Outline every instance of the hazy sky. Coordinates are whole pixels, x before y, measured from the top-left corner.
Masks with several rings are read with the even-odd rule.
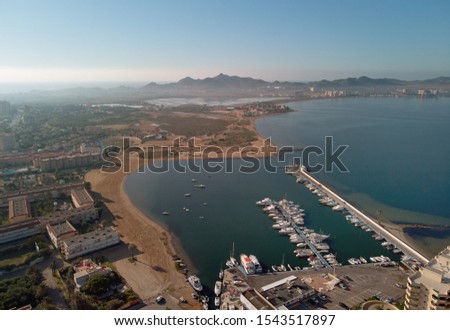
[[[420,79],[450,74],[450,1],[398,1],[367,0],[342,1],[306,1],[206,0],[114,1],[77,0],[37,1],[0,0],[0,83],[119,81],[173,81],[188,76],[201,78],[222,73],[274,80],[314,80],[366,75],[373,77],[394,77],[406,79]]]

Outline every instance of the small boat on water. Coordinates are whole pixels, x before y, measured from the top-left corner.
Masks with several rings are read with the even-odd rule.
[[[195,275],[192,275],[188,277],[188,281],[191,285],[196,291],[202,291],[203,289],[203,287],[201,283],[199,278]]]
[[[220,268],[219,274],[220,275],[218,275],[220,280],[222,280],[224,276],[224,271],[221,269]]]
[[[163,215],[168,216],[170,213],[167,211],[162,212]]]
[[[214,292],[216,296],[219,296],[221,292],[222,286],[222,285],[221,281],[216,281],[215,283]]]
[[[220,297],[216,296],[214,302],[215,307],[219,307],[220,305]]]
[[[252,262],[254,266],[256,274],[257,273],[262,273],[263,270],[261,265],[259,261],[256,256],[251,254],[249,257]]]
[[[367,262],[367,260],[363,257],[362,256],[359,258],[362,263],[366,264]]]
[[[332,210],[335,211],[339,212],[344,210],[344,206],[340,205],[342,204],[338,204],[334,206],[333,205]]]
[[[241,254],[240,257],[241,264],[246,272],[246,273],[250,275],[255,273],[255,266],[248,256],[245,254]]]
[[[184,196],[187,197],[191,197],[191,193],[185,193]]]

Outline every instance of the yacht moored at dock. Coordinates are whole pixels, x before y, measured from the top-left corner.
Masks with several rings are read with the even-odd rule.
[[[201,283],[199,278],[195,275],[192,275],[188,277],[188,281],[195,290],[200,292],[201,291],[203,290],[203,287]]]

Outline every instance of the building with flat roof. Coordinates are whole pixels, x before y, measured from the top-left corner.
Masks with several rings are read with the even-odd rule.
[[[430,260],[426,266],[408,278],[405,303],[405,309],[414,310],[450,310],[450,245],[448,247],[431,260]]]
[[[259,293],[255,290],[254,289],[250,289],[240,294],[240,300],[245,309],[250,310],[276,310],[276,308]]]
[[[74,271],[73,277],[77,288],[81,288],[84,286],[91,276],[97,275],[108,276],[112,272],[111,268],[107,267],[103,267],[97,264],[90,259],[84,259],[73,267]]]
[[[85,188],[76,188],[78,189],[73,189],[71,192],[71,198],[74,205],[77,208],[89,206],[93,206],[94,205],[94,201],[90,194],[89,193]]]
[[[111,227],[109,227],[104,229],[95,231],[80,235],[75,236],[62,242],[61,247],[61,252],[66,260],[70,260],[79,256],[99,250],[120,243],[120,234]]]
[[[314,295],[315,293],[314,289],[300,279],[293,275],[274,282],[264,286],[259,290],[258,290],[261,294],[270,304],[278,309],[282,309],[292,305],[308,298]]]
[[[61,250],[61,245],[64,240],[68,239],[77,235],[77,231],[66,219],[66,221],[50,224],[49,222],[46,226],[48,234],[51,240],[55,247],[59,250]]]
[[[32,219],[10,224],[0,226],[0,244],[2,244],[28,237],[45,232],[45,228],[41,225],[39,221],[35,219]]]
[[[19,197],[21,198],[17,198],[11,199],[9,201],[9,219],[11,223],[27,220],[31,218],[32,217],[29,203],[26,197]]]

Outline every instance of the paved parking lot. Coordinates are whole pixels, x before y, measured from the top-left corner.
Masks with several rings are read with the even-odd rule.
[[[377,296],[382,299],[392,298],[402,300],[405,293],[405,289],[401,289],[395,286],[396,283],[406,284],[408,274],[396,267],[382,267],[378,265],[366,264],[367,265],[347,266],[341,267],[334,269],[327,269],[298,271],[279,273],[275,275],[261,276],[255,276],[248,279],[249,284],[257,289],[268,284],[291,275],[302,277],[316,276],[326,273],[331,273],[338,277],[348,287],[348,291],[336,286],[333,290],[326,293],[327,300],[320,300],[320,304],[316,304],[310,300],[297,305],[289,307],[294,309],[315,308],[323,308],[332,310],[339,309],[345,309],[339,305],[340,301],[350,307],[358,305],[370,297]]]
[[[395,286],[396,283],[401,283],[406,285],[407,275],[396,267],[383,267],[375,265],[363,265],[359,266],[352,266],[342,267],[336,270],[336,275],[348,286],[348,290],[337,287],[326,295],[330,298],[322,305],[328,309],[345,309],[339,305],[339,301],[350,307],[360,304],[366,299],[377,295],[380,299],[401,299],[405,293],[405,289],[400,289]],[[351,280],[343,279],[346,274]]]

